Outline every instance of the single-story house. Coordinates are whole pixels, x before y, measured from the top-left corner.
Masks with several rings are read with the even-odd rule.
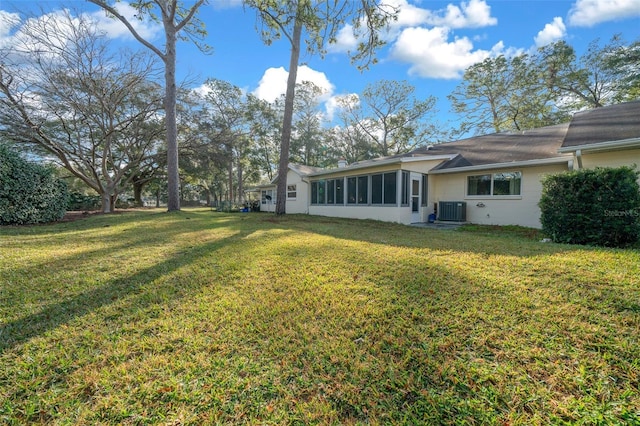
[[[539,204],[542,188],[541,180],[545,175],[570,170],[603,166],[640,165],[640,100],[576,113],[570,122],[526,131],[490,134],[421,148],[405,154],[368,160],[327,169],[290,164],[287,178],[287,213],[305,213],[324,216],[380,220],[408,224],[436,220],[498,225],[517,225],[541,228]],[[261,188],[262,200],[261,210],[274,211],[277,176],[272,183]]]
[[[296,164],[289,164],[289,171],[287,177],[287,191],[286,212],[294,214],[297,213],[309,213],[309,187],[308,180],[305,180],[308,175],[324,170],[322,168]],[[255,189],[260,192],[260,211],[275,212],[276,200],[276,193],[277,175],[270,184],[257,186]]]

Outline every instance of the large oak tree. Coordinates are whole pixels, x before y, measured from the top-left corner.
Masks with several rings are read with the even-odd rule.
[[[158,68],[149,54],[122,50],[115,53],[108,48],[108,41],[85,15],[72,16],[71,12],[65,11],[27,20],[11,43],[3,45],[0,49],[0,125],[4,139],[60,164],[101,196],[103,213],[112,211],[116,198],[141,170],[156,162],[161,148],[162,129],[158,115],[162,107],[162,93],[159,85],[154,82]]]
[[[88,0],[99,6],[123,23],[137,40],[159,57],[163,61],[165,69],[165,95],[164,99],[165,109],[167,156],[168,202],[168,211],[180,210],[180,188],[178,150],[177,119],[176,107],[177,101],[176,68],[176,46],[179,38],[193,40],[202,40],[206,33],[202,24],[196,17],[197,11],[207,0],[198,0],[189,7],[185,7],[182,2],[175,0],[138,0],[129,2],[129,5],[137,10],[137,17],[141,19],[146,16],[161,22],[164,28],[165,42],[163,47],[159,47],[140,35],[126,17],[121,14],[110,2],[103,0]],[[204,49],[208,48],[204,45],[200,45]]]

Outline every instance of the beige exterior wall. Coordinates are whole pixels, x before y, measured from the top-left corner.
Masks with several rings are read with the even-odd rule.
[[[640,168],[640,149],[634,149],[632,150],[625,150],[605,152],[597,152],[593,153],[587,152],[582,152],[582,164],[583,168],[608,167],[617,167],[625,165],[630,166],[635,163]],[[577,160],[573,163],[577,168]]]
[[[547,174],[556,173],[568,170],[567,164],[508,169],[498,169],[447,174],[436,174],[430,176],[430,208],[433,209],[432,204],[441,201],[466,201],[466,219],[469,223],[492,225],[517,225],[537,228],[541,228],[539,202],[542,189],[541,179]],[[521,189],[521,196],[467,196],[467,176],[486,174],[519,170],[522,174]]]

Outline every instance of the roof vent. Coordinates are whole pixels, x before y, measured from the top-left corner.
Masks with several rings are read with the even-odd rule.
[[[338,161],[338,168],[345,168],[348,164],[346,160],[347,159],[341,158]]]

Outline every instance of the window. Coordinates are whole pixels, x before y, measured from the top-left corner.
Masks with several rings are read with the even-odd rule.
[[[357,203],[360,204],[368,204],[368,180],[369,182],[368,176],[361,176],[359,177],[358,178],[358,186]]]
[[[368,204],[368,192],[369,176],[361,176],[357,177],[347,177],[347,204]]]
[[[313,181],[312,183],[311,181],[311,204],[317,204],[318,202],[318,183],[317,181]]]
[[[405,206],[409,204],[409,189],[410,191],[409,182],[409,172],[403,170],[402,175],[402,187],[401,198],[402,196],[401,204]]]
[[[505,173],[497,173],[493,175],[493,195],[521,195],[521,172],[507,172]]]
[[[325,204],[325,188],[326,182],[323,180],[319,181],[311,181],[311,204]]]
[[[296,199],[297,195],[296,184],[291,184],[293,185],[287,185],[287,199],[294,200]]]
[[[508,196],[521,195],[521,172],[502,172],[500,173],[468,176],[467,193],[468,196]]]
[[[323,180],[319,181],[318,182],[318,204],[325,204],[325,196],[326,192],[325,187],[326,182]]]
[[[390,173],[384,173],[384,182],[383,186],[384,190],[384,204],[390,204],[397,205],[397,172],[392,172]]]
[[[383,200],[383,175],[381,174],[371,175],[371,204],[382,204]]]
[[[345,179],[341,178],[335,181],[335,203],[338,204],[344,204],[344,180]]]
[[[355,204],[357,199],[357,178],[355,177],[348,177],[347,180],[347,203],[350,204]]]
[[[371,178],[371,204],[379,205],[380,204],[397,205],[396,194],[397,190],[396,186],[397,178],[397,172],[388,172],[388,173],[372,175]]]
[[[335,180],[327,180],[326,190],[327,196],[327,204],[335,204]]]
[[[471,196],[480,195],[491,195],[491,175],[488,174],[486,175],[468,176],[468,184],[467,195]]]

